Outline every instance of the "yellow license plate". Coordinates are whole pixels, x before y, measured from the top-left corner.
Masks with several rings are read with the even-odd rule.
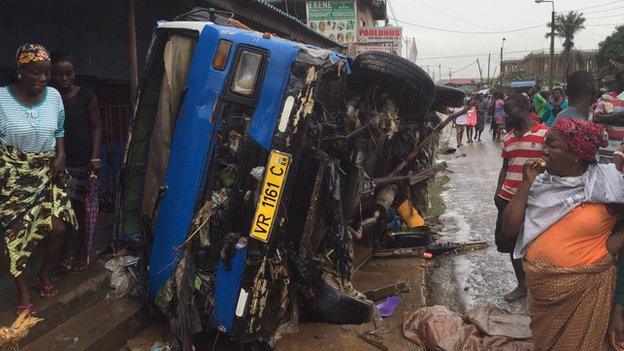
[[[268,163],[265,170],[265,174],[261,191],[259,196],[256,210],[251,227],[250,236],[256,239],[264,242],[268,242],[274,224],[275,218],[278,212],[282,194],[292,157],[288,154],[274,150],[272,150],[270,154]]]

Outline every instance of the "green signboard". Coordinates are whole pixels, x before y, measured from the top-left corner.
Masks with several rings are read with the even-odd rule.
[[[356,0],[310,0],[306,2],[308,26],[333,40],[342,43],[352,43],[356,41],[357,10],[356,5]]]

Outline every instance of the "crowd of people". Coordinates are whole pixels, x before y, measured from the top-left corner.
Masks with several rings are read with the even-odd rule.
[[[97,102],[94,93],[88,89],[76,85],[74,81],[76,76],[71,56],[67,53],[57,52],[50,54],[43,46],[36,44],[26,44],[18,48],[16,55],[16,74],[13,83],[0,88],[0,186],[0,227],[6,246],[10,272],[15,281],[18,298],[16,313],[37,314],[30,295],[26,274],[36,243],[44,238],[48,239],[41,266],[37,274],[37,290],[44,299],[58,294],[50,278],[51,270],[59,255],[63,255],[62,264],[66,272],[75,269],[85,269],[90,263],[90,241],[85,239],[86,219],[84,213],[87,178],[96,176],[101,166],[99,155],[101,133]]]
[[[514,93],[506,97],[499,93],[490,99],[490,114],[492,118],[493,140],[501,140],[503,162],[494,199],[498,212],[495,235],[497,249],[502,253],[509,254],[518,282],[517,288],[504,297],[509,303],[527,296],[535,350],[593,350],[622,349],[624,345],[624,257],[622,248],[624,243],[624,179],[622,174],[624,162],[623,132],[624,128],[624,80],[621,72],[616,75],[612,92],[598,94],[594,77],[588,72],[579,71],[569,75],[565,89],[557,88],[547,95],[536,86],[526,94]]]

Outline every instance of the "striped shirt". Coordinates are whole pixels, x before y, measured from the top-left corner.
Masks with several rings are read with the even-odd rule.
[[[22,151],[32,153],[38,153],[55,150],[56,139],[65,137],[63,127],[65,115],[62,99],[58,91],[50,87],[46,87],[43,98],[38,104],[31,106],[24,105],[11,93],[10,87],[0,87],[0,143],[15,147]]]
[[[608,137],[609,145],[605,148],[601,148],[598,153],[598,155],[603,157],[612,158],[613,152],[620,148],[622,142],[624,142],[624,126],[608,125],[604,125]],[[603,95],[597,104],[594,113],[606,113],[605,104],[608,103],[613,106],[613,112],[620,112],[624,111],[624,100],[618,99],[617,95],[615,92]]]
[[[543,124],[535,123],[532,129],[519,138],[512,132],[507,133],[503,138],[503,142],[502,157],[508,161],[507,166],[506,175],[498,195],[505,200],[511,201],[522,180],[523,166],[527,161],[541,159],[543,152],[543,147],[545,135],[548,129]]]

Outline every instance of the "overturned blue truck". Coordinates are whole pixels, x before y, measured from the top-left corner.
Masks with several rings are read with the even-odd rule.
[[[410,184],[408,175],[432,168],[434,144],[419,145],[439,122],[433,108],[462,103],[462,92],[437,88],[423,69],[404,59],[384,52],[371,52],[352,57],[250,30],[226,18],[216,18],[214,12],[197,10],[191,19],[158,23],[150,47],[131,122],[117,201],[115,234],[118,241],[132,244],[141,253],[146,297],[166,316],[181,344],[187,344],[193,335],[209,329],[222,331],[243,344],[268,343],[293,330],[301,319],[338,323],[367,323],[374,315],[374,305],[350,285],[351,273],[381,245],[392,205],[408,200],[421,212],[426,210],[426,182]]]

